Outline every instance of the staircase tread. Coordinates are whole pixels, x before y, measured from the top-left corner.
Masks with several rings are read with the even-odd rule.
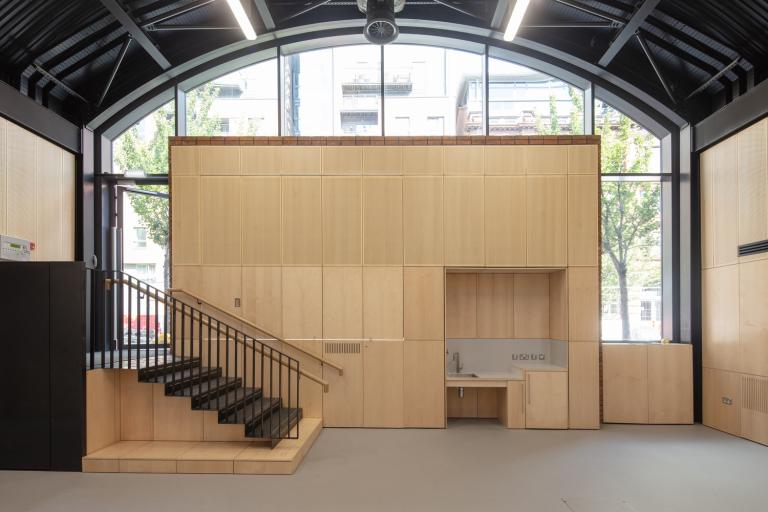
[[[244,388],[240,387],[236,389],[210,398],[199,398],[199,403],[195,404],[195,409],[212,410],[221,410],[227,407],[232,407],[237,403],[247,401],[254,397],[260,398],[260,390],[257,388]]]
[[[168,383],[179,382],[183,380],[199,377],[204,378],[215,378],[217,373],[221,371],[218,368],[197,367],[181,370],[175,372],[149,376],[144,376],[142,380],[146,382],[161,383]]]
[[[234,384],[238,384],[242,381],[240,378],[228,377],[215,377],[217,378],[205,379],[200,381],[192,380],[187,383],[182,387],[173,391],[171,395],[176,396],[199,397],[206,394]]]
[[[266,422],[269,415],[269,411],[273,410],[280,405],[280,398],[269,398],[261,397],[246,407],[238,409],[234,413],[226,415],[220,422],[227,423],[246,424],[250,422],[256,422],[261,423],[261,418],[263,413]]]
[[[260,423],[251,429],[247,429],[246,437],[281,439],[285,437],[288,433],[300,420],[302,416],[302,409],[298,408],[280,408],[272,413],[269,418],[264,420],[264,430],[268,433],[265,436]]]

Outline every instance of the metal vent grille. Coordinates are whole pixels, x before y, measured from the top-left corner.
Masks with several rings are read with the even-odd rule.
[[[739,256],[744,256],[766,252],[768,252],[768,240],[760,241],[742,245],[738,246],[738,252]]]
[[[748,376],[742,376],[741,385],[742,383],[742,408],[765,414],[768,414],[768,379],[760,377]]]
[[[325,354],[359,354],[361,347],[361,342],[325,342]]]

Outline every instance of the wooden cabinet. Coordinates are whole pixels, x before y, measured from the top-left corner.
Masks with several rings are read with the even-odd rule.
[[[573,175],[568,177],[568,264],[572,266],[597,266],[599,253],[599,234],[598,225],[599,211],[598,186],[599,182],[597,176],[583,175]]]
[[[600,425],[600,407],[599,392],[600,386],[599,363],[599,341],[585,341],[575,342],[571,341],[569,345],[568,376],[569,392],[569,427],[576,429],[597,429]]]
[[[526,263],[526,195],[525,176],[487,176],[485,180],[485,195],[484,199],[485,215],[484,225],[485,231],[485,248],[486,266],[514,266],[523,267]]]
[[[362,237],[361,227],[362,216],[361,177],[322,177],[322,206],[323,264],[328,265],[361,265]]]
[[[693,373],[692,344],[672,344],[668,345],[655,344],[647,346],[648,356],[648,398],[649,424],[693,424]]]
[[[405,267],[403,280],[404,286],[404,338],[412,340],[425,340],[442,339],[444,335],[444,282],[445,276],[443,267]]]
[[[322,289],[323,301],[322,313],[323,319],[323,337],[327,339],[350,339],[361,338],[363,334],[363,322],[362,311],[363,307],[362,294],[362,267],[324,267],[323,272],[323,285]]]
[[[562,267],[567,265],[567,181],[566,176],[526,176],[527,189],[526,208],[527,267]]]
[[[768,120],[763,120],[742,131],[738,135],[738,187],[739,191],[738,204],[739,217],[738,228],[740,244],[744,244],[768,239],[768,145],[767,140]],[[734,204],[728,207],[733,208]]]
[[[741,413],[741,380],[740,375],[734,372],[713,369],[704,367],[702,376],[703,392],[703,424],[734,435],[740,435],[741,431],[740,423]]]
[[[401,265],[403,261],[403,204],[402,177],[365,176],[363,180],[363,242],[364,264],[369,265]]]
[[[599,269],[595,267],[569,267],[568,272],[568,289],[569,303],[568,307],[569,327],[568,331],[570,340],[583,341],[592,341],[600,339],[600,286]]]
[[[403,341],[368,341],[363,343],[364,409],[364,427],[402,428],[404,424],[404,400],[403,345]]]
[[[445,426],[445,417],[444,372],[445,364],[444,343],[441,339],[436,341],[408,341],[404,343],[404,423],[406,427],[435,428],[441,428]]]
[[[443,265],[443,177],[436,177],[405,177],[403,183],[403,212],[404,264],[409,265]]]
[[[636,344],[602,344],[603,358],[603,415],[605,423],[648,423],[648,378],[647,345]]]
[[[514,275],[514,338],[525,338],[542,339],[549,338],[549,326],[550,318],[549,309],[550,303],[549,276],[545,274],[520,273]]]
[[[481,266],[485,263],[484,252],[484,211],[483,207],[484,185],[482,177],[461,177],[444,177],[444,193],[445,203],[444,210],[445,250],[444,255],[446,265],[470,265]]]
[[[446,278],[446,338],[477,338],[477,273],[447,273]]]
[[[321,182],[319,177],[282,177],[282,229],[283,265],[320,265],[322,261],[322,244],[323,246],[321,195]]]
[[[526,375],[526,391],[525,418],[526,428],[551,429],[568,429],[568,373],[563,371],[553,372],[528,371]]]

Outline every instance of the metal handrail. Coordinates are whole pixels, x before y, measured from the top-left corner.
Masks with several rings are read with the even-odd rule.
[[[149,287],[142,287],[130,281],[121,279],[106,279],[106,283],[113,282],[126,285],[140,292],[145,293],[156,300],[164,301],[164,298],[155,292],[151,291]],[[329,392],[329,382],[311,373],[299,368],[297,373],[321,385],[324,392]],[[245,337],[242,340],[236,337],[234,341],[250,348],[263,355],[265,355],[262,349],[254,344],[249,344]],[[288,367],[293,370],[297,370],[271,352],[268,357],[272,360],[283,366]],[[201,318],[198,320],[204,325],[211,325],[208,321]],[[173,308],[179,312],[178,305],[174,303]],[[271,335],[265,332],[269,337]]]
[[[172,294],[175,293],[182,293],[223,313],[250,327],[259,331],[276,341],[284,344],[318,361],[323,365],[329,366],[335,369],[339,375],[343,375],[343,367],[321,356],[319,356],[291,342],[290,339],[283,339],[257,325],[243,317],[232,313],[215,304],[207,300],[202,298],[195,294],[181,288],[172,288],[167,291]],[[297,341],[312,341],[308,339],[306,340],[294,340]]]

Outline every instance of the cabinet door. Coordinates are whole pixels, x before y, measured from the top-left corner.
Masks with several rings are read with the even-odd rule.
[[[738,221],[739,243],[744,244],[764,240],[768,235],[768,156],[766,148],[766,133],[768,122],[764,120],[744,130],[738,134],[738,184],[739,192],[738,203],[739,217]]]
[[[525,418],[526,428],[561,429],[568,429],[568,372],[527,372],[526,377],[526,411]]]
[[[323,398],[323,422],[325,427],[363,427],[363,404],[364,397],[362,342],[345,342],[325,341],[324,346],[324,357],[331,361],[340,365],[344,368],[344,374],[340,376],[336,370],[327,366],[323,367],[323,378],[328,381],[330,385],[329,390]]]
[[[239,178],[226,176],[224,177],[201,177],[201,215],[200,219],[201,227],[202,263],[210,265],[241,265],[241,245],[242,241],[240,192],[241,186]]]
[[[739,374],[733,372],[704,368],[703,373],[703,424],[734,435],[739,435],[741,430],[740,425],[740,411],[741,379]]]
[[[599,380],[599,343],[596,341],[572,342],[569,345],[569,428],[596,429],[600,426]]]
[[[605,423],[630,423],[647,424],[649,420],[648,405],[648,372],[647,345],[621,344],[602,344],[603,360],[602,366],[603,376],[603,415]]]
[[[649,424],[688,424],[693,423],[693,373],[692,344],[654,344],[647,347],[648,371],[648,398]]]
[[[567,181],[565,176],[527,176],[526,181],[527,187],[526,208],[527,266],[531,267],[544,266],[552,266],[559,267],[567,265]]]
[[[441,339],[436,341],[409,341],[404,343],[404,421],[406,427],[435,428],[443,428],[445,424],[445,395],[444,372],[445,364],[444,343]]]
[[[482,177],[446,177],[444,181],[444,192],[445,260],[447,265],[483,265],[485,261],[484,256],[484,217],[483,204],[484,186]]]
[[[369,341],[364,343],[363,357],[364,393],[364,427],[402,428],[404,424],[403,379],[403,341]]]
[[[498,396],[499,404],[498,408],[499,412],[499,421],[507,428],[526,428],[525,413],[525,381],[508,381],[507,388],[500,388]]]

